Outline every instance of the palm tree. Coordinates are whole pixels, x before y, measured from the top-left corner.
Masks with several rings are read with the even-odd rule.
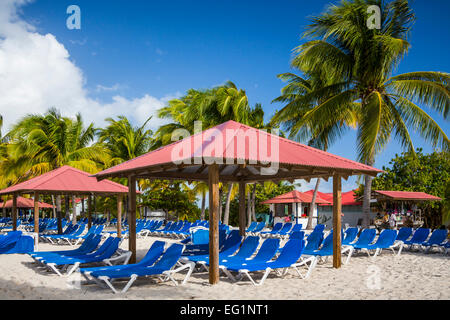
[[[330,84],[327,79],[321,78],[319,73],[313,73],[308,77],[304,78],[292,73],[284,73],[277,76],[288,83],[282,89],[281,96],[273,100],[273,102],[282,102],[287,104],[275,114],[271,121],[272,125],[281,125],[290,132],[290,138],[299,141],[307,140],[309,145],[327,151],[329,145],[341,137],[348,127],[356,127],[357,117],[356,108],[350,108],[340,115],[343,117],[337,122],[333,123],[327,123],[326,127],[321,124],[311,123],[304,123],[301,118],[309,111],[326,100],[326,96],[319,97],[315,100],[307,101],[303,101],[305,96]],[[312,229],[312,221],[314,209],[320,183],[320,178],[317,178],[312,200],[310,205],[308,217],[307,229]],[[342,126],[345,122],[346,126]]]
[[[158,116],[161,118],[170,119],[172,122],[166,125],[161,126],[156,133],[156,137],[152,148],[156,148],[171,143],[172,132],[176,129],[185,129],[190,132],[194,132],[194,121],[202,121],[202,128],[207,129],[220,124],[226,121],[231,120],[250,125],[260,125],[264,114],[261,106],[257,104],[254,109],[250,108],[245,90],[239,89],[233,82],[229,81],[223,85],[211,89],[201,90],[190,89],[185,96],[169,101],[168,105],[158,111]],[[227,190],[225,205],[225,209],[223,213],[223,222],[228,223],[230,203],[235,194],[231,191],[237,188],[230,182],[226,187],[221,185],[220,190]]]
[[[450,103],[449,81],[450,75],[444,72],[412,72],[394,75],[397,66],[410,47],[406,37],[414,20],[414,14],[410,8],[407,0],[395,0],[390,2],[362,0],[342,1],[339,6],[331,5],[324,14],[313,18],[304,36],[311,39],[295,49],[295,57],[292,62],[295,67],[307,74],[318,73],[329,79],[329,84],[306,94],[302,98],[302,103],[313,103],[315,107],[303,115],[297,126],[313,123],[323,127],[339,122],[343,115],[350,109],[358,108],[357,142],[358,160],[370,166],[374,164],[376,155],[385,147],[392,136],[398,140],[403,147],[414,153],[414,149],[409,130],[417,131],[422,137],[436,147],[448,150],[449,140],[445,133],[427,112],[420,105],[424,105],[439,112],[446,120]],[[381,29],[369,29],[366,24],[369,18],[367,7],[374,4],[378,5],[382,11]],[[364,225],[368,225],[370,210],[370,198],[372,177],[365,175],[364,203],[363,201]],[[315,103],[321,96],[327,96],[326,100],[320,103]]]
[[[105,146],[109,151],[111,155],[111,164],[115,165],[130,160],[146,153],[149,151],[151,144],[151,138],[153,134],[152,130],[146,128],[147,125],[151,118],[150,116],[141,126],[137,127],[132,126],[128,119],[123,116],[119,116],[117,120],[110,118],[105,119],[110,124],[104,128],[97,129],[97,134],[99,137],[99,143]]]
[[[108,161],[108,155],[106,151],[101,145],[93,144],[95,130],[92,123],[85,128],[81,114],[77,114],[75,119],[64,117],[55,109],[51,108],[43,115],[27,115],[14,125],[11,131],[7,135],[9,140],[8,151],[8,160],[1,165],[2,175],[16,177],[15,182],[16,183],[58,168],[67,165],[92,173],[97,172],[103,168]],[[59,213],[61,206],[61,197],[57,196],[56,203]]]

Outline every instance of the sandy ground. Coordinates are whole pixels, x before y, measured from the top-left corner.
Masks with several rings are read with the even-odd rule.
[[[349,264],[339,269],[332,269],[331,261],[318,265],[309,278],[305,280],[298,277],[296,271],[290,271],[283,279],[272,274],[261,287],[253,286],[248,280],[234,284],[222,275],[219,285],[209,286],[207,273],[194,273],[185,286],[175,286],[171,281],[162,283],[155,279],[145,278],[137,280],[126,294],[113,294],[111,290],[94,284],[87,284],[83,281],[78,282],[81,278],[78,273],[69,278],[60,277],[37,266],[28,255],[0,255],[0,299],[156,299],[205,299],[238,300],[267,299],[286,299],[290,300],[317,299],[450,299],[450,256],[437,253],[424,254],[417,252],[403,252],[400,257],[396,257],[389,251],[384,251],[376,260],[370,259],[362,253],[352,258]],[[137,239],[138,259],[146,253],[153,241],[162,238],[148,237]],[[40,242],[39,251],[74,249],[69,246],[47,244]],[[125,250],[129,245],[125,239],[121,245]],[[118,282],[117,287],[122,288],[124,284]],[[177,279],[182,279],[182,275],[177,275]]]

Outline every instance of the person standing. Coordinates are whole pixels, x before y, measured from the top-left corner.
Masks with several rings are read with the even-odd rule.
[[[393,213],[392,213],[389,219],[389,224],[391,229],[395,229],[396,225],[396,215]]]

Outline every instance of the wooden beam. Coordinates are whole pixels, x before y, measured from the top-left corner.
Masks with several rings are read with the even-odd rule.
[[[341,217],[342,209],[341,186],[341,176],[337,174],[333,176],[333,268],[341,268]]]
[[[120,238],[121,238],[121,232],[122,210],[123,197],[120,193],[117,197],[117,237]]]
[[[241,236],[245,236],[246,224],[246,211],[245,194],[245,190],[246,184],[244,181],[240,181],[242,182],[239,182],[239,226],[240,234]]]
[[[13,198],[12,211],[12,217],[13,231],[16,231],[17,229],[17,195],[15,194],[13,194]]]
[[[128,214],[129,236],[129,250],[131,253],[131,257],[129,263],[136,263],[136,177],[132,175],[128,177],[128,186],[129,190],[128,195],[128,206],[129,210]]]
[[[208,167],[209,177],[208,181],[209,187],[209,255],[209,284],[217,284],[219,281],[219,238],[218,234],[219,220],[219,172],[217,164],[213,164]]]
[[[39,194],[40,193],[36,192],[34,194],[34,232],[38,234],[39,234]]]
[[[88,229],[90,229],[92,225],[92,197],[90,194],[88,197]]]

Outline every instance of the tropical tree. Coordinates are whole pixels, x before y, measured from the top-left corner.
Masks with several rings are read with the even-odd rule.
[[[408,34],[415,18],[407,0],[381,1],[354,0],[341,1],[339,5],[331,5],[326,12],[313,18],[304,35],[309,40],[295,49],[295,55],[292,64],[307,74],[318,73],[330,80],[330,84],[304,95],[302,99],[305,103],[317,101],[321,96],[329,97],[324,101],[317,104],[309,111],[305,113],[297,125],[300,126],[309,123],[325,126],[338,122],[347,111],[358,106],[357,144],[358,160],[368,165],[373,165],[377,154],[385,147],[392,136],[400,142],[403,148],[414,153],[410,130],[414,130],[435,147],[439,147],[445,150],[449,150],[449,140],[445,133],[422,106],[426,106],[438,112],[446,119],[448,114],[450,99],[449,85],[450,75],[445,72],[433,72],[429,71],[394,74],[397,66],[409,49]],[[367,9],[369,5],[379,5],[382,15],[380,29],[370,28],[366,24],[370,17]],[[372,177],[365,176],[365,191],[363,203],[364,223],[368,225],[370,209],[370,197]]]
[[[9,142],[7,147],[8,159],[1,164],[2,175],[9,177],[14,176],[16,183],[58,168],[67,165],[92,173],[99,172],[109,160],[108,152],[100,145],[94,143],[95,130],[92,123],[86,127],[80,114],[76,115],[75,119],[61,116],[57,109],[51,108],[43,115],[30,114],[18,121],[7,135]],[[59,212],[61,207],[61,197],[57,195],[56,204]]]
[[[11,159],[11,164],[4,169],[16,172],[20,180],[24,180],[31,177],[36,176],[63,166],[68,165],[89,172],[94,173],[102,169],[109,160],[108,155],[104,147],[98,144],[91,144],[94,142],[95,130],[92,123],[85,127],[81,114],[77,114],[75,119],[64,117],[55,109],[51,108],[43,115],[28,115],[15,124],[12,129],[8,134],[9,142],[8,149],[8,153]]]
[[[194,121],[202,121],[202,129],[207,129],[220,124],[229,120],[233,120],[238,122],[256,127],[263,127],[263,119],[264,113],[260,104],[258,104],[252,109],[249,105],[245,90],[239,89],[233,82],[229,81],[224,85],[204,90],[198,90],[190,89],[185,96],[178,99],[169,100],[168,105],[157,111],[160,118],[170,119],[171,123],[161,126],[156,133],[153,148],[155,148],[172,143],[172,132],[177,129],[185,129],[190,132],[194,132]],[[223,213],[223,222],[228,224],[230,201],[234,198],[236,187],[231,182],[225,186],[220,184],[220,194],[225,196],[225,209]]]
[[[116,165],[135,158],[148,152],[151,146],[153,131],[145,128],[152,117],[150,117],[140,126],[133,126],[125,116],[119,116],[117,120],[112,118],[104,119],[109,124],[104,128],[97,129],[97,134],[99,138],[99,143],[104,145],[110,153],[111,157],[111,165]]]
[[[448,152],[433,152],[425,155],[419,147],[414,155],[409,152],[404,152],[399,155],[398,154],[389,162],[389,166],[383,168],[383,173],[373,180],[373,187],[377,190],[390,190],[423,192],[440,197],[443,201],[428,201],[418,204],[424,213],[426,226],[435,228],[450,220],[450,211],[448,207],[450,200],[450,157]]]
[[[327,78],[323,78],[320,73],[312,73],[306,77],[302,77],[292,73],[284,73],[277,76],[288,84],[282,88],[281,95],[272,102],[281,102],[286,104],[282,109],[275,114],[271,121],[272,124],[282,125],[283,128],[290,132],[289,138],[299,141],[307,141],[308,145],[327,151],[329,145],[341,137],[349,127],[355,128],[358,116],[356,103],[341,114],[341,118],[336,118],[336,122],[322,123],[307,122],[303,121],[304,115],[316,106],[327,100],[328,96],[319,96],[311,101],[303,98],[313,92],[321,89],[331,84]],[[309,211],[308,217],[307,230],[312,228],[313,213],[321,179],[318,177],[315,187]],[[295,64],[291,67],[296,68]]]

